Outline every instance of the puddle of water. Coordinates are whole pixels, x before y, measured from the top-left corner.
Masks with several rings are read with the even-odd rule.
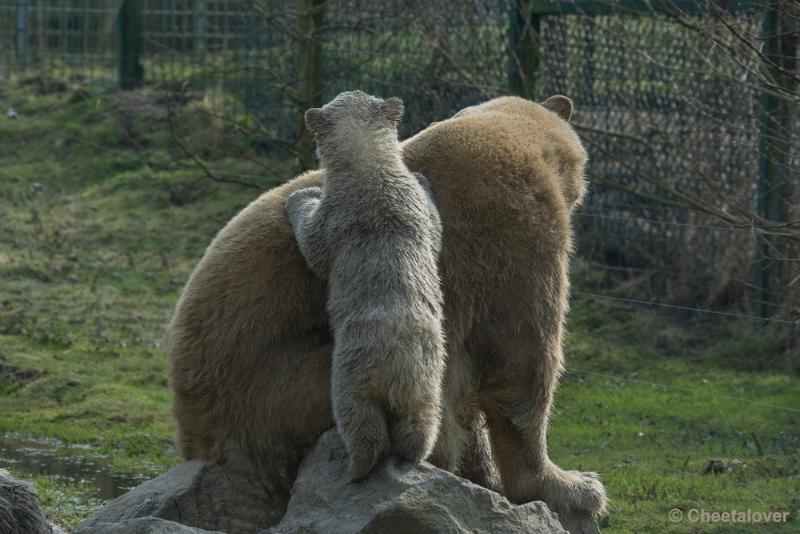
[[[124,476],[115,474],[104,459],[94,456],[88,456],[80,450],[89,446],[69,446],[54,440],[39,441],[27,440],[7,435],[0,435],[0,464],[30,475],[46,475],[69,481],[87,483],[96,489],[97,497],[104,500],[111,500],[125,493],[150,477],[143,476]]]

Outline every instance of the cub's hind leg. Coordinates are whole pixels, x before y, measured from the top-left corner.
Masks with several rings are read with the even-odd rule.
[[[441,420],[439,395],[430,398],[418,403],[416,407],[399,414],[390,428],[392,453],[414,463],[418,463],[427,459],[433,450],[438,434]]]
[[[384,413],[374,401],[368,398],[353,384],[346,383],[348,376],[342,377],[340,372],[334,372],[332,383],[333,393],[333,408],[338,431],[350,456],[350,468],[349,475],[351,481],[358,481],[366,478],[372,469],[390,454],[390,442]]]
[[[435,446],[442,422],[442,383],[444,372],[444,351],[439,328],[418,335],[420,339],[406,348],[398,348],[395,355],[396,359],[405,361],[392,374],[393,384],[388,398],[392,417],[390,431],[393,454],[415,463],[428,459]]]

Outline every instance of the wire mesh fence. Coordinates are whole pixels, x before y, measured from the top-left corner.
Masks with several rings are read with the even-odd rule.
[[[674,198],[652,182],[651,178],[716,205],[720,189],[734,193],[737,201],[753,202],[758,172],[758,90],[725,81],[725,75],[734,75],[733,58],[672,18],[631,14],[605,15],[544,16],[541,31],[546,48],[542,64],[545,92],[566,92],[576,100],[576,121],[593,155],[591,172],[597,179],[582,222],[582,250],[596,260],[627,267],[671,266],[668,276],[656,274],[646,282],[656,294],[666,294],[677,301],[727,305],[752,293],[740,282],[749,278],[755,253],[754,233],[720,229],[712,216],[699,214],[685,206],[666,206],[660,200]],[[659,200],[652,201],[620,191],[623,186]],[[758,15],[747,13],[741,16],[745,24],[759,23]],[[714,24],[708,16],[698,19],[699,24]],[[549,35],[561,35],[561,39],[548,39]]]
[[[0,4],[0,79],[28,68],[45,68],[54,74],[61,76],[111,80],[115,78],[117,60],[115,52],[116,26],[115,21],[119,2],[100,0],[3,0]]]
[[[796,286],[798,249],[796,239],[777,230],[767,238],[754,228],[722,226],[718,213],[754,212],[765,198],[772,197],[783,221],[798,220],[791,198],[798,192],[798,120],[796,94],[789,96],[791,110],[777,129],[764,127],[764,84],[759,82],[764,60],[759,51],[769,39],[763,22],[779,5],[744,3],[741,10],[725,11],[712,7],[697,12],[615,11],[590,12],[588,2],[568,15],[546,15],[537,20],[542,47],[540,93],[567,93],[577,102],[575,122],[592,155],[593,192],[579,222],[582,254],[604,264],[645,269],[647,275],[637,274],[643,287],[636,289],[675,302],[693,302],[720,308],[739,307],[795,320],[800,294]],[[796,12],[782,12],[797,28]],[[773,165],[772,174],[764,176],[763,164]],[[766,284],[763,275],[768,268],[771,280]],[[764,241],[773,253],[763,254]],[[796,34],[791,57],[796,56]]]
[[[310,144],[300,119],[305,108],[325,102],[342,90],[357,88],[376,94],[402,96],[408,107],[402,134],[408,135],[465,107],[501,94],[520,93],[538,100],[559,92],[576,101],[575,125],[590,151],[591,196],[577,216],[580,255],[625,279],[638,299],[772,317],[790,323],[800,318],[800,247],[797,235],[800,191],[800,156],[796,50],[800,14],[790,1],[693,2],[648,0],[621,3],[598,0],[541,1],[471,0],[466,2],[351,0],[124,0],[141,18],[141,63],[144,83],[170,91],[187,91],[209,100],[230,120],[256,125],[265,151],[297,160],[300,168],[312,166]],[[41,68],[52,76],[76,76],[113,85],[118,81],[121,50],[129,36],[120,35],[116,18],[123,0],[0,0],[0,75],[6,77]],[[784,47],[766,55],[773,41]],[[783,22],[769,27],[771,15]]]

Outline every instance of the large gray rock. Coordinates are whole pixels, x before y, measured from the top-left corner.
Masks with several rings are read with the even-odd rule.
[[[7,534],[50,534],[55,531],[42,512],[38,498],[30,485],[13,477],[5,469],[0,469],[0,532]]]
[[[150,517],[159,518],[198,528],[235,533],[256,532],[279,521],[285,509],[286,498],[270,494],[264,486],[228,467],[217,464],[208,464],[196,459],[180,465],[160,476],[144,483],[106,505],[76,528],[75,534],[106,532],[98,525],[121,523],[130,519]]]
[[[212,531],[184,525],[175,522],[153,517],[141,517],[143,518],[130,519],[117,523],[96,523],[81,530],[82,534],[211,534],[218,533],[218,531]]]
[[[77,527],[74,534],[203,534],[214,531],[240,534],[260,531],[265,534],[429,533],[565,533],[557,516],[539,501],[515,506],[499,494],[427,464],[416,466],[395,458],[386,460],[364,482],[350,483],[347,476],[348,456],[336,431],[332,429],[322,436],[314,449],[302,462],[287,511],[286,497],[273,495],[260,483],[229,467],[197,461],[187,462],[158,477],[143,484],[105,506]],[[561,522],[573,534],[598,533],[597,524],[589,517],[565,518]],[[261,530],[271,525],[277,525],[268,530]]]
[[[542,501],[513,506],[505,497],[428,464],[416,466],[392,457],[376,468],[366,481],[349,484],[347,475],[348,457],[335,428],[323,435],[314,449],[303,462],[293,489],[287,512],[281,523],[261,534],[320,534],[381,533],[385,534],[468,533],[507,533],[550,534],[566,532],[555,516]]]

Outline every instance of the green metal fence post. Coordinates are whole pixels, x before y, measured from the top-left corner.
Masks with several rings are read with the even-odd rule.
[[[119,46],[119,87],[124,90],[131,89],[141,86],[144,80],[144,69],[141,62],[143,50],[143,0],[123,0],[118,16]]]
[[[206,49],[206,40],[208,25],[208,0],[195,0],[195,10],[194,15],[195,19],[194,30],[195,36],[194,47],[195,52],[204,52]]]
[[[512,4],[509,15],[508,76],[508,83],[510,91],[514,94],[531,99],[536,98],[536,88],[540,83],[540,65],[539,34],[541,27],[541,15],[537,14],[535,0],[515,0]]]
[[[762,25],[764,64],[764,77],[775,86],[763,89],[760,100],[762,113],[760,129],[758,176],[756,206],[758,214],[765,219],[773,221],[783,221],[787,216],[786,196],[787,192],[786,165],[789,151],[788,140],[792,122],[791,109],[788,103],[776,93],[781,87],[791,91],[794,80],[785,72],[791,72],[796,68],[797,40],[797,27],[792,31],[784,0],[771,0],[767,6]],[[774,244],[769,235],[759,234],[757,238],[757,258],[754,275],[757,294],[755,312],[761,317],[771,316],[774,311],[774,279],[778,272],[778,265],[769,259],[775,256]]]
[[[17,0],[17,51],[16,49],[18,64],[21,70],[25,70],[28,64],[29,38],[29,0]]]

